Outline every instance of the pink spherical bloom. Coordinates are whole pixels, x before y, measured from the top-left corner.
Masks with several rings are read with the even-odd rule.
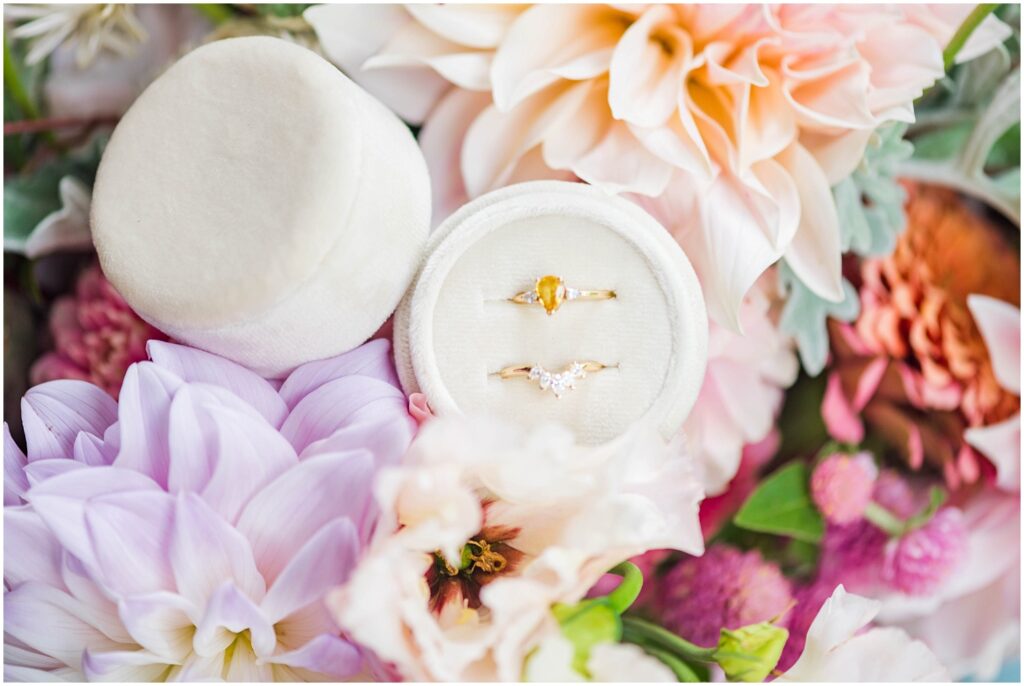
[[[379,466],[397,463],[416,429],[392,369],[387,341],[376,341],[338,357],[303,365],[276,385],[231,362],[204,352],[164,342],[149,343],[150,360],[130,366],[117,402],[97,386],[74,380],[52,381],[30,389],[22,402],[27,456],[4,431],[5,677],[10,680],[230,680],[336,680],[356,674],[363,663],[361,652],[344,638],[322,603],[325,590],[346,580],[377,519],[370,488]]]
[[[664,216],[701,276],[709,309],[721,323],[737,328],[741,299],[760,274],[782,256],[808,286],[825,298],[841,299],[839,217],[829,188],[854,170],[874,129],[887,121],[913,121],[913,100],[943,74],[942,49],[970,8],[941,13],[890,5],[551,5],[524,6],[315,6],[305,13],[328,57],[407,120],[423,124],[420,139],[433,179],[437,220],[468,198],[523,179],[573,176],[609,190],[668,200]],[[1008,27],[991,17],[972,47],[974,54],[1009,35]]]
[[[718,545],[708,549],[702,557],[683,559],[665,577],[660,589],[659,603],[664,625],[690,641],[703,646],[716,645],[722,628],[733,629],[753,623],[769,620],[784,613],[792,603],[791,585],[775,564],[765,561],[757,551],[744,552],[724,545]]]
[[[165,335],[141,319],[128,305],[103,275],[98,265],[92,265],[79,274],[74,294],[57,299],[50,312],[49,326],[54,342],[55,349],[37,360],[30,370],[30,377],[33,384],[60,379],[77,379],[90,382],[102,388],[116,399],[126,371],[131,364],[146,359],[146,344],[148,340],[166,340]]]
[[[836,454],[828,457],[817,465],[811,477],[810,488],[813,501],[828,521],[837,524],[846,524],[859,520],[871,499],[878,471],[870,454],[866,453],[859,453],[855,455]]]
[[[932,592],[946,580],[962,560],[967,550],[968,534],[961,511],[955,508],[943,508],[925,525],[889,542],[886,548],[882,575],[884,580],[898,591],[913,595],[924,595]]]

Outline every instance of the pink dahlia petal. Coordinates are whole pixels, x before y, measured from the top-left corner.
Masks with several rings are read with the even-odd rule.
[[[365,442],[375,436],[373,450],[385,464],[397,462],[400,454],[415,433],[415,423],[406,411],[408,400],[398,388],[373,378],[360,376],[351,376],[331,381],[313,391],[297,404],[281,427],[281,434],[290,441],[301,458],[327,450],[335,451],[353,446],[372,447]],[[333,440],[339,432],[361,425],[368,430],[353,441]],[[318,441],[330,441],[330,445],[319,444]]]
[[[225,579],[232,579],[247,596],[260,598],[265,592],[264,580],[257,571],[249,541],[222,518],[195,493],[179,493],[175,507],[173,530],[167,552],[178,593],[200,606]],[[197,557],[204,562],[200,565],[194,564]]]
[[[237,526],[251,540],[258,567],[266,580],[272,585],[289,561],[314,534],[326,523],[339,517],[349,517],[361,524],[370,503],[374,460],[369,452],[353,452],[345,454],[324,454],[308,459],[279,477],[254,497],[240,516]],[[361,535],[366,530],[361,526]]]
[[[120,432],[120,449],[114,464],[119,467],[137,471],[149,476],[162,486],[166,488],[170,460],[168,443],[169,437],[168,422],[171,399],[183,382],[180,378],[154,364],[142,364],[132,365],[125,377],[118,404],[118,413]]]
[[[172,372],[187,382],[200,382],[212,384],[231,391],[261,413],[273,427],[279,427],[287,414],[287,408],[284,401],[267,381],[242,366],[213,354],[185,346],[154,340],[147,344],[148,354],[155,364]]]
[[[64,583],[61,577],[61,547],[36,513],[28,507],[5,508],[4,517],[4,580],[9,587],[13,588],[25,582],[34,581],[58,588],[64,588]]]
[[[24,468],[28,462],[26,457],[11,435],[9,425],[4,421],[4,505],[19,505],[22,501],[22,497],[28,488],[28,480],[24,473]]]
[[[349,376],[364,376],[386,382],[395,388],[399,388],[399,382],[390,357],[391,341],[380,339],[369,342],[351,351],[330,359],[309,362],[295,369],[286,379],[279,390],[280,395],[289,409],[294,409],[298,402],[326,383]]]
[[[357,530],[349,518],[339,518],[322,527],[296,554],[277,578],[261,604],[262,609],[271,622],[276,622],[292,613],[324,597],[329,589],[340,585],[346,581],[359,554],[359,539]]]
[[[96,564],[94,575],[97,581],[117,597],[138,593],[175,589],[175,579],[166,554],[172,541],[173,521],[173,501],[169,496],[153,491],[134,491],[101,496],[86,503],[84,510],[84,525],[89,535],[92,557]]]
[[[96,626],[103,622],[90,607],[57,588],[36,582],[27,582],[4,594],[4,632],[29,647],[77,669],[81,662],[83,651],[88,648],[114,650],[119,646]]]
[[[196,628],[193,644],[195,652],[201,656],[215,655],[225,650],[235,639],[235,634],[245,631],[249,631],[252,648],[258,657],[269,656],[276,641],[273,627],[252,600],[236,587],[232,581],[225,581],[213,593],[206,605],[206,612]]]
[[[676,565],[666,576],[662,585],[660,604],[665,626],[698,645],[709,646],[716,645],[721,628],[735,629],[745,625],[768,620],[784,612],[792,601],[791,586],[777,566],[764,560],[757,551],[744,552],[722,545],[710,547],[700,558],[687,558]]]
[[[97,467],[76,470],[49,479],[33,487],[25,498],[60,542],[61,546],[93,571],[98,567],[90,540],[90,534],[85,524],[85,508],[88,499],[121,492],[134,492],[149,489],[158,497],[158,487],[153,481],[138,473],[111,467]]]
[[[159,657],[145,651],[119,650],[110,651],[86,649],[81,660],[83,671],[88,681],[127,682],[149,682],[158,680],[167,672],[167,665],[161,663]]]
[[[28,464],[25,468],[24,473],[28,480],[30,487],[33,487],[42,482],[53,477],[63,474],[67,472],[85,468],[87,465],[73,460],[61,459],[48,459],[44,460],[39,460]]]
[[[870,455],[865,452],[853,456],[843,455],[834,455],[825,459],[814,470],[810,485],[812,499],[828,521],[838,524],[850,523],[860,518],[871,499],[878,471]]]
[[[74,442],[79,433],[86,432],[100,437],[117,417],[117,404],[112,398],[97,387],[83,381],[62,380],[50,382],[29,389],[22,401],[22,414],[28,448],[28,461],[52,458],[73,458]]]
[[[962,560],[967,547],[967,530],[960,510],[953,508],[943,508],[926,525],[890,542],[887,547],[882,577],[897,590],[914,595],[920,595],[930,593],[947,579]]]
[[[169,426],[170,464],[167,489],[172,492],[193,490],[201,493],[205,501],[231,523],[236,521],[242,509],[252,496],[283,472],[299,462],[290,444],[258,414],[243,413],[232,407],[226,407],[204,387],[189,386],[179,390],[171,404]]]
[[[336,636],[321,634],[298,649],[277,655],[267,660],[268,663],[286,665],[291,667],[310,670],[342,679],[354,676],[362,666],[363,659],[357,648],[350,643]]]
[[[105,443],[103,438],[95,435],[83,432],[76,437],[73,450],[73,457],[76,462],[88,466],[110,465],[116,457],[116,448]]]
[[[121,600],[118,605],[118,615],[132,640],[167,663],[177,663],[191,652],[191,631],[194,621],[189,617],[198,611],[195,605],[178,594],[164,591],[151,594],[135,595]]]

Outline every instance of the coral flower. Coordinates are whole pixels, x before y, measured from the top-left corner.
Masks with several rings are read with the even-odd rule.
[[[137,681],[162,680],[336,680],[359,672],[362,653],[344,638],[323,604],[324,592],[347,579],[375,521],[370,485],[379,465],[397,463],[416,429],[389,363],[389,344],[380,340],[336,358],[301,365],[278,387],[233,363],[204,352],[167,343],[150,342],[151,362],[136,363],[127,372],[118,403],[98,387],[70,379],[32,387],[23,400],[27,455],[5,433],[4,675],[8,680]]]
[[[876,5],[554,5],[527,6],[313,7],[305,13],[328,57],[412,123],[424,122],[420,140],[433,174],[439,220],[465,199],[521,179],[570,175],[613,191],[670,198],[688,209],[669,218],[703,281],[710,310],[721,323],[737,328],[741,297],[767,267],[783,256],[805,283],[826,299],[842,299],[838,216],[829,187],[854,170],[872,131],[884,121],[913,121],[913,100],[943,74],[942,48],[971,8],[963,5],[949,11]],[[968,47],[976,55],[1009,35],[1007,27],[990,17]]]
[[[29,371],[33,385],[57,379],[77,379],[90,382],[102,388],[116,398],[126,371],[131,364],[146,359],[146,344],[148,340],[165,340],[166,336],[141,319],[129,306],[102,274],[98,265],[92,265],[82,272],[77,279],[74,295],[58,298],[51,309],[49,324],[56,350],[42,356]]]
[[[438,418],[425,424],[401,466],[381,472],[376,489],[382,515],[375,540],[347,583],[329,598],[336,619],[351,636],[397,670],[399,676],[413,680],[519,680],[530,652],[561,634],[551,606],[579,602],[602,575],[620,561],[652,549],[669,548],[698,554],[704,549],[697,515],[701,491],[684,458],[665,445],[653,428],[640,426],[608,444],[597,447],[577,446],[567,429],[549,424],[527,433],[520,427],[484,419]]]
[[[864,260],[860,269],[861,314],[854,325],[834,325],[832,340],[836,362],[829,380],[822,412],[831,433],[839,440],[857,443],[864,437],[864,420],[877,432],[899,448],[914,469],[926,461],[940,470],[952,488],[979,480],[984,466],[976,451],[964,440],[964,430],[1000,424],[1019,412],[1019,398],[999,382],[992,358],[968,304],[968,295],[984,295],[1016,305],[1019,301],[1019,255],[999,227],[980,217],[952,191],[912,185],[908,207],[908,226],[890,257]]]

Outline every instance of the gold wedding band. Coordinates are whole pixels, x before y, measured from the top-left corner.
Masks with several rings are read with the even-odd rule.
[[[559,372],[550,372],[540,365],[520,365],[507,367],[495,373],[504,379],[523,377],[536,382],[541,391],[550,390],[557,398],[561,398],[564,393],[575,388],[575,382],[586,377],[587,373],[599,371],[609,366],[595,361],[574,361]]]
[[[560,307],[563,302],[574,300],[603,300],[616,298],[616,293],[612,290],[584,290],[567,287],[559,276],[546,275],[537,279],[533,289],[518,293],[508,300],[516,304],[539,305],[543,306],[549,316]]]

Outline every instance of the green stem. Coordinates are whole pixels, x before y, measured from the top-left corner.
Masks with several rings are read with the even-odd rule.
[[[37,119],[40,114],[31,99],[20,77],[6,33],[3,38],[4,58],[4,86],[27,119]]]
[[[679,682],[692,683],[700,683],[701,679],[694,669],[683,660],[671,652],[654,646],[642,645],[644,651],[664,664],[673,672]]]
[[[221,4],[197,4],[193,6],[210,21],[215,27],[234,17],[234,13],[227,5]]]
[[[874,502],[869,502],[864,511],[864,515],[865,519],[878,528],[890,535],[895,537],[902,536],[906,531],[906,523],[888,510],[882,506]]]
[[[967,41],[982,21],[998,7],[998,3],[990,3],[988,4],[980,4],[974,8],[957,30],[943,52],[944,69],[948,72],[953,65],[956,57]]]
[[[663,649],[666,649],[681,657],[689,658],[706,662],[712,662],[716,648],[705,648],[698,646],[655,624],[639,618],[626,616],[622,618],[623,624],[624,640],[644,645],[652,644]]]
[[[606,596],[607,600],[620,616],[630,608],[640,594],[643,584],[643,575],[639,568],[634,564],[627,561],[621,563],[608,572],[619,576],[623,579],[616,588]]]

